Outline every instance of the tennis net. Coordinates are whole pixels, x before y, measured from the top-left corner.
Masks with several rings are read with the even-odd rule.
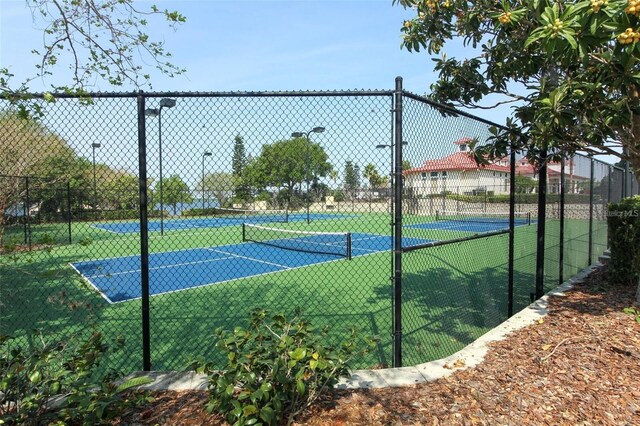
[[[282,229],[259,226],[247,223],[243,223],[242,234],[243,238],[243,242],[253,242],[277,247],[290,250],[312,253],[330,254],[345,257],[350,260],[352,256],[352,242],[351,233],[337,233],[315,232]]]
[[[246,209],[224,208],[217,208],[214,213],[218,216],[243,218],[245,221],[254,222],[288,222],[288,210],[258,210]]]
[[[509,213],[495,213],[472,211],[436,211],[436,221],[472,222],[477,223],[484,223],[509,224]],[[515,212],[514,217],[516,225],[529,225],[531,222],[531,212]]]

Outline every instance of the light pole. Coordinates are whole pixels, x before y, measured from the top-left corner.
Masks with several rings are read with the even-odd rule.
[[[294,132],[290,135],[294,138],[305,137],[306,139],[306,146],[305,169],[306,191],[306,219],[308,225],[310,222],[310,211],[309,188],[309,163],[310,133],[321,133],[325,131],[325,127],[314,127],[313,129],[307,132]]]
[[[161,235],[163,235],[163,218],[164,214],[163,195],[163,189],[162,191],[163,184],[162,161],[162,123],[161,119],[162,108],[173,108],[176,104],[176,99],[162,98],[159,104],[159,108],[150,108],[145,110],[145,115],[151,117],[158,117],[159,123],[159,171],[160,213],[160,227]]]
[[[205,157],[212,156],[211,152],[207,151],[203,153],[202,158],[202,214],[204,217],[205,213]]]
[[[96,168],[95,151],[96,149],[101,147],[101,143],[92,143],[92,151],[93,173],[93,181],[94,203],[94,211],[97,210],[97,194],[96,173]]]

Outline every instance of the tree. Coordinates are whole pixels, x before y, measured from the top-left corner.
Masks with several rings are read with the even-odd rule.
[[[238,188],[237,179],[234,174],[223,172],[214,172],[206,175],[204,179],[204,184],[205,194],[212,194],[220,207],[224,207],[234,194],[234,188]],[[201,180],[196,187],[201,189],[203,186]]]
[[[239,135],[237,135],[234,140],[234,147],[232,161],[232,174],[235,181],[234,196],[243,203],[248,201],[251,195],[249,186],[245,180],[244,170],[248,163],[243,138]]]
[[[190,203],[194,201],[194,199],[188,186],[178,175],[173,175],[168,178],[163,178],[162,182],[163,200],[165,203],[172,206],[174,215],[177,214],[177,204],[182,203]]]
[[[328,162],[328,156],[320,144],[310,142],[305,138],[294,138],[275,142],[270,145],[263,145],[260,155],[246,167],[246,175],[249,182],[257,189],[264,189],[268,187],[285,188],[289,202],[296,186],[302,191],[302,185],[306,180],[307,176],[312,180],[317,177],[326,177],[334,167]]]
[[[4,212],[14,204],[22,202],[24,198],[24,176],[43,177],[39,182],[39,189],[43,189],[47,186],[51,187],[65,183],[69,180],[69,174],[59,174],[57,170],[71,172],[71,165],[84,164],[76,161],[77,157],[74,152],[62,138],[37,122],[21,120],[16,114],[8,113],[1,113],[0,119],[0,240],[2,244],[4,232]]]
[[[537,181],[532,178],[528,176],[524,176],[521,174],[517,174],[515,177],[515,189],[517,193],[530,193],[534,191],[537,186]]]
[[[373,190],[385,185],[388,183],[388,177],[380,175],[377,170],[374,164],[370,163],[365,166],[363,173],[363,176],[368,180],[370,189]]]
[[[17,86],[11,82],[12,75],[7,68],[0,68],[0,94],[18,107],[20,116],[24,118],[33,113],[41,114],[40,105],[29,102],[28,89],[29,83],[35,79],[43,79],[52,74],[56,66],[65,65],[72,71],[71,81],[66,84],[51,86],[54,91],[86,93],[85,89],[99,79],[105,80],[110,84],[118,86],[128,83],[138,87],[149,85],[150,77],[146,68],[140,64],[146,64],[170,76],[182,74],[185,70],[175,66],[168,61],[171,55],[164,49],[164,42],[153,41],[144,31],[151,18],[162,17],[175,29],[178,24],[185,22],[186,18],[177,11],[161,10],[153,5],[145,11],[136,8],[133,0],[26,0],[27,6],[31,9],[34,21],[43,29],[43,45],[41,50],[33,50],[40,62],[32,77],[28,78]],[[54,100],[50,94],[44,99]]]
[[[527,135],[527,140],[519,146],[532,162],[548,153],[570,155],[577,151],[612,154],[628,159],[640,178],[640,34],[639,8],[635,1],[617,0],[591,0],[555,2],[547,0],[504,1],[500,2],[485,0],[470,2],[459,0],[393,0],[397,4],[416,9],[416,17],[403,23],[403,46],[410,51],[425,49],[432,54],[440,52],[448,41],[459,38],[463,39],[473,57],[460,59],[443,56],[435,60],[439,78],[431,87],[433,99],[450,105],[472,108],[491,108],[503,104],[512,104],[513,115],[506,121],[509,128]],[[511,133],[493,129],[492,144],[476,150],[475,157],[481,163],[506,155]],[[486,105],[487,96],[500,97],[497,103]]]
[[[358,164],[354,165],[352,161],[346,161],[345,166],[345,173],[344,171],[345,178],[345,190],[347,197],[353,200],[357,197],[357,193],[360,188],[360,173]]]
[[[102,181],[105,181],[99,194],[101,194],[102,199],[99,205],[116,209],[135,209],[139,203],[139,182],[137,176],[125,171],[110,171],[110,173],[104,173],[100,175]],[[148,195],[151,199],[151,193],[148,189]],[[166,191],[166,186],[162,189]]]

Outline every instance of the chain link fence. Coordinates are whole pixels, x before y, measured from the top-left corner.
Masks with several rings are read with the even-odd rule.
[[[316,327],[328,326],[336,343],[354,326],[362,336],[380,335],[379,347],[353,367],[373,368],[416,364],[449,356],[590,263],[606,248],[606,203],[637,192],[637,183],[629,171],[581,156],[547,164],[544,171],[515,153],[481,168],[468,156],[471,143],[485,143],[494,124],[405,92],[400,85],[390,91],[311,92],[94,94],[90,103],[60,95],[55,103],[43,103],[44,117],[24,123],[5,104],[1,116],[0,191],[1,231],[0,278],[0,334],[28,338],[31,329],[59,338],[97,328],[113,339],[124,335],[126,348],[109,366],[129,371],[182,369],[195,356],[222,363],[215,348],[214,329],[243,325],[254,307],[290,313],[299,306]]]

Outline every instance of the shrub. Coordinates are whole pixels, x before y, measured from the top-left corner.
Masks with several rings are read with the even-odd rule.
[[[609,204],[607,216],[609,245],[611,252],[611,258],[609,270],[611,283],[630,285],[638,285],[640,278],[640,196],[633,197],[624,199],[618,203]]]
[[[33,342],[31,348],[27,348],[8,337],[0,337],[0,424],[100,424],[118,415],[127,407],[138,405],[150,400],[144,393],[122,394],[131,387],[149,383],[151,379],[144,377],[129,380],[117,385],[118,374],[113,371],[99,372],[100,362],[110,350],[109,345],[105,344],[101,333],[93,332],[86,341],[74,337],[63,341],[47,342],[45,337],[39,334],[29,336],[29,340]]]
[[[347,374],[349,362],[358,354],[363,354],[374,341],[369,341],[364,350],[358,352],[356,331],[352,329],[348,339],[337,346],[328,345],[328,328],[317,332],[307,321],[302,319],[298,310],[292,320],[287,320],[283,314],[269,315],[266,311],[258,309],[252,312],[250,325],[246,328],[237,327],[232,331],[216,330],[218,341],[216,347],[226,354],[226,366],[221,370],[215,370],[212,364],[197,362],[193,365],[197,371],[206,373],[209,377],[209,387],[210,400],[206,409],[222,414],[231,424],[244,425],[262,423],[272,425],[281,423],[285,418],[290,424],[294,417],[315,401],[322,392],[334,386],[340,376]]]

